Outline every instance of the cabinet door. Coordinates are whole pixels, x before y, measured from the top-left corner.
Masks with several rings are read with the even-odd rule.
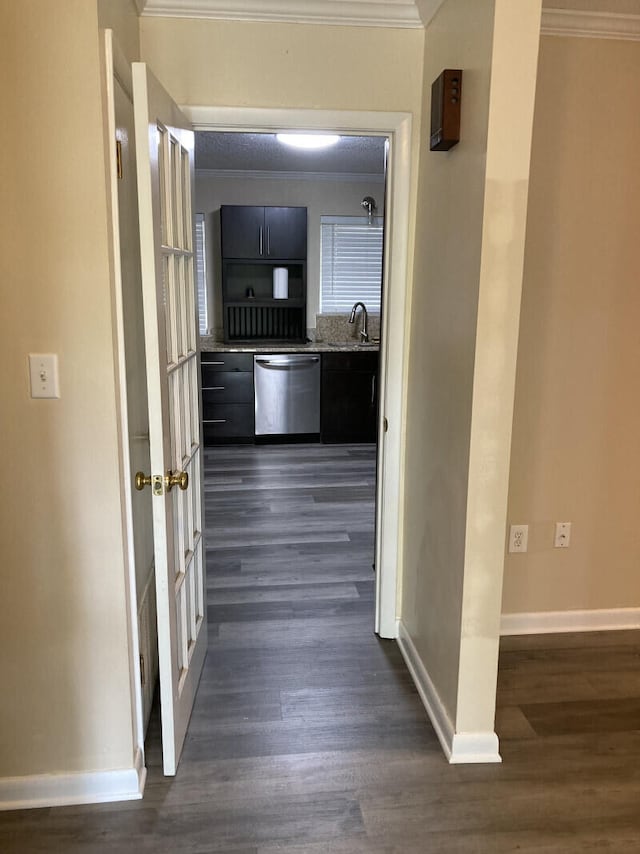
[[[222,257],[227,258],[257,259],[266,257],[266,237],[264,223],[264,208],[253,206],[221,206],[221,235]]]
[[[274,259],[305,260],[307,253],[307,209],[303,207],[265,207],[265,257]]]
[[[321,440],[327,443],[356,442],[376,442],[377,410],[377,377],[374,371],[325,370],[322,375],[321,420]]]

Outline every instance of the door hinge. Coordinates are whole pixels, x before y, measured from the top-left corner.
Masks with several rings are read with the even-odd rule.
[[[146,683],[145,661],[144,657],[141,653],[140,656],[140,674],[141,684],[143,687]]]
[[[117,175],[118,179],[123,179],[122,156],[122,145],[120,140],[116,140],[116,159]]]

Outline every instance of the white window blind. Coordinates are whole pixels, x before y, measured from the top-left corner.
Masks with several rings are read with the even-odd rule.
[[[199,331],[201,335],[206,335],[209,329],[208,316],[208,307],[206,277],[205,234],[205,215],[198,212],[195,216],[195,266],[198,302]]]
[[[325,313],[348,313],[356,301],[364,301],[369,311],[379,312],[381,300],[383,234],[383,217],[374,217],[371,225],[367,217],[350,217],[322,216],[321,221],[321,279],[320,312]]]

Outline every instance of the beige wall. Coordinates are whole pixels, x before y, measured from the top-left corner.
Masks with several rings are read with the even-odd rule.
[[[640,528],[637,517],[640,504],[640,398],[640,310],[638,225],[640,221],[640,114],[638,94],[640,75],[640,45],[631,42],[543,37],[542,41],[533,151],[509,499],[509,521],[529,524],[529,553],[507,557],[503,605],[505,613],[640,606]],[[573,522],[571,547],[567,550],[553,549],[554,521]]]
[[[532,132],[537,73],[541,11],[541,0],[496,0],[493,43],[478,311],[474,365],[474,380],[470,448],[458,704],[455,729],[470,733],[492,728],[495,708],[509,472],[518,335],[523,274]]]
[[[421,153],[414,288],[412,302],[407,425],[404,576],[402,620],[456,730],[492,730],[511,408],[526,205],[526,184],[540,9],[537,0],[520,4],[515,12],[506,1],[446,0],[425,34],[423,139],[427,139],[430,84],[444,67],[464,68],[461,143],[448,153]]]
[[[375,180],[314,180],[306,176],[298,180],[249,177],[245,179],[196,171],[196,211],[206,213],[207,275],[214,284],[215,307],[213,324],[221,331],[222,323],[219,208],[221,204],[307,206],[308,226],[307,278],[307,328],[315,328],[320,296],[320,220],[322,215],[340,215],[359,216],[363,213],[360,202],[365,195],[373,195],[382,211],[384,199],[384,179]]]
[[[405,540],[402,618],[445,706],[453,717],[456,706],[460,639],[473,363],[478,294],[493,21],[493,3],[447,0],[426,32],[425,49],[423,139],[429,138],[430,84],[445,66],[465,69],[461,143],[449,153],[422,153],[419,178],[419,204],[416,228],[422,238],[416,247],[412,302],[406,449]]]
[[[0,413],[5,491],[0,519],[3,583],[0,605],[0,657],[5,685],[0,703],[0,777],[130,767],[133,754],[120,501],[103,148],[96,6],[83,0],[68,0],[63,4],[42,0],[0,5],[1,29],[5,36],[1,58],[5,123],[13,132],[5,134],[0,162],[2,194],[0,273],[4,327],[0,342],[2,405]],[[61,399],[33,400],[29,397],[27,353],[50,352],[59,354]]]
[[[213,21],[149,17],[140,19],[142,57],[178,103],[191,105],[307,108],[345,110],[375,110],[419,112],[422,71],[423,31],[415,30],[308,25]]]
[[[112,29],[117,44],[126,57],[132,62],[140,58],[139,22],[135,0],[97,0],[98,6],[98,17],[99,27]]]

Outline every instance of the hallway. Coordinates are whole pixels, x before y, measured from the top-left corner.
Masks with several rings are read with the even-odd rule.
[[[149,775],[143,801],[0,813],[0,850],[5,854],[139,854],[513,854],[581,854],[585,851],[637,852],[640,848],[640,640],[636,632],[503,639],[497,721],[504,765],[448,766],[394,642],[378,640],[373,633],[373,543],[374,449],[370,446],[288,446],[211,448],[206,451],[207,554],[209,569],[209,651],[178,774],[174,779],[162,777],[157,708],[147,738]]]
[[[375,472],[374,446],[274,445],[207,449],[205,490],[210,639],[209,652],[190,728],[185,758],[197,757],[203,750],[211,760],[374,748],[439,748],[425,724],[425,716],[395,643],[377,639],[373,632],[374,608],[373,539]]]

